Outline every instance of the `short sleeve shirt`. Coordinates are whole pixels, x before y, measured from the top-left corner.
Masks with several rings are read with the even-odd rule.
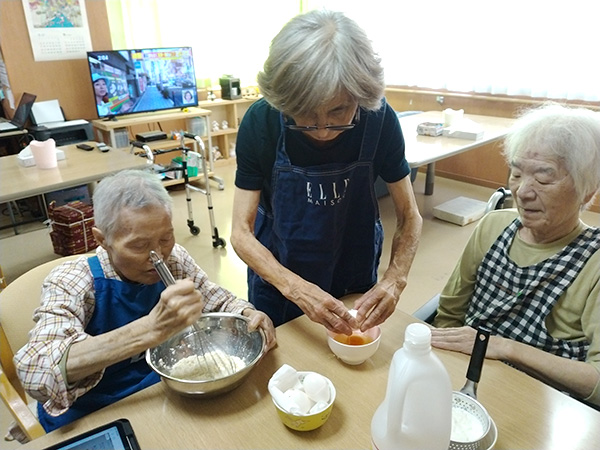
[[[301,132],[285,130],[286,151],[292,164],[301,167],[311,167],[336,162],[352,162],[358,160],[365,129],[366,119],[382,122],[381,131],[377,145],[373,166],[373,180],[379,176],[388,183],[399,181],[411,172],[405,157],[405,145],[399,121],[396,114],[388,103],[384,101],[381,108],[376,111],[360,110],[360,120],[355,128],[343,132],[325,148],[315,147]],[[263,98],[251,105],[244,116],[238,134],[236,145],[237,168],[235,184],[238,188],[248,190],[261,190],[261,204],[269,211],[272,188],[271,181],[273,168],[282,128],[280,112],[268,104]]]

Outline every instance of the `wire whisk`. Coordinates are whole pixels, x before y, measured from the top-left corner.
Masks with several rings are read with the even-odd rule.
[[[238,370],[232,358],[204,337],[204,332],[196,322],[192,325],[194,331],[193,334],[198,348],[201,350],[203,356],[202,360],[196,352],[196,358],[198,365],[206,369],[212,379],[231,375]],[[175,279],[165,263],[155,251],[150,251],[150,257],[155,269],[166,287],[175,284]]]

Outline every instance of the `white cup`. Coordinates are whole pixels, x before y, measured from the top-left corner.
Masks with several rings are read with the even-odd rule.
[[[463,119],[464,113],[464,109],[455,110],[448,108],[443,111],[443,117],[444,127],[449,127],[458,123]]]
[[[54,139],[51,138],[45,141],[39,141],[33,140],[29,145],[36,166],[41,169],[51,169],[57,167],[56,145]]]

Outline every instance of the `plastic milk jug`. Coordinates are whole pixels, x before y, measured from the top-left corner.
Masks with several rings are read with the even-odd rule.
[[[407,449],[447,450],[450,444],[452,420],[452,388],[449,376],[441,361],[431,350],[431,331],[425,324],[413,323],[408,326],[405,332],[405,339],[403,347],[395,352],[391,364],[385,398],[374,414],[371,426],[372,445],[374,450]]]

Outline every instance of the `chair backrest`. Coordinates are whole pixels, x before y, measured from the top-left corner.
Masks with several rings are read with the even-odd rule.
[[[28,340],[28,333],[33,327],[34,323],[32,317],[33,310],[39,306],[42,282],[52,269],[66,261],[76,259],[82,255],[72,255],[53,260],[31,269],[10,283],[0,294],[0,322],[12,350],[16,351],[25,345]]]
[[[16,393],[26,405],[28,399],[17,376],[13,361],[14,353],[27,343],[29,332],[33,327],[34,323],[32,318],[34,309],[39,306],[42,282],[52,269],[66,261],[77,258],[83,255],[73,255],[64,257],[45,263],[30,270],[13,281],[0,293],[0,360],[2,376],[2,388],[0,392],[2,399],[11,412],[15,420],[23,427],[23,411],[20,405],[15,406],[19,400],[11,394]],[[30,439],[39,436],[39,429],[34,429],[30,438],[27,430],[23,430]],[[37,423],[42,432],[41,426]]]
[[[505,206],[504,204],[506,200],[511,198],[512,194],[510,190],[505,188],[501,187],[494,192],[488,201],[486,207],[485,214],[493,210],[501,209]]]
[[[412,314],[414,318],[415,317],[431,325],[437,313],[437,310],[439,303],[440,294],[437,294],[429,300]]]

